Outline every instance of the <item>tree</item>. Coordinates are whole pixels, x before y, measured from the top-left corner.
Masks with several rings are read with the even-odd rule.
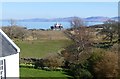
[[[16,26],[16,20],[12,19],[10,19],[10,26]]]
[[[91,53],[91,49],[93,41],[93,38],[92,40],[94,31],[92,28],[86,27],[84,26],[84,22],[80,19],[75,17],[71,22],[71,27],[74,29],[65,31],[66,36],[68,36],[72,41],[73,39],[73,44],[65,48],[66,49],[61,52],[61,53],[64,58],[65,56],[65,69],[67,66],[69,70],[70,69],[72,76],[73,74],[75,78],[80,78],[80,77],[84,78],[93,77],[90,74],[86,76],[86,73],[90,73],[88,71],[83,68],[85,67],[82,67],[82,63],[88,59],[90,57]]]
[[[69,30],[65,31],[65,33],[74,43],[71,45],[65,48],[65,50],[61,52],[62,54],[65,58],[66,64],[65,62],[65,67],[69,67],[68,68],[74,76],[75,77],[77,76],[79,79],[82,75],[82,78],[80,79],[88,78],[92,78],[92,76],[94,76],[93,78],[97,78],[101,76],[101,77],[105,77],[107,78],[113,76],[111,77],[117,76],[117,57],[116,53],[112,52],[109,53],[109,51],[107,52],[101,52],[105,54],[102,54],[98,55],[94,55],[92,61],[89,60],[91,60],[90,58],[92,55],[93,51],[95,48],[93,47],[94,41],[94,35],[95,33],[94,28],[86,27],[84,25],[80,25],[84,22],[77,18],[73,21],[71,21],[73,25],[71,25],[74,29]],[[117,26],[116,22],[110,20],[110,21],[105,22],[104,27],[101,31],[101,33],[105,35],[109,38],[109,39],[111,43],[115,35],[117,35],[116,28],[117,30],[116,26]],[[89,66],[93,66],[92,69],[90,68],[89,67]],[[103,69],[106,67],[107,67],[104,72]],[[98,54],[99,51],[97,51],[96,54]],[[86,73],[88,74],[90,75],[86,75]],[[85,63],[87,64],[84,64]],[[92,70],[94,71],[91,71]]]
[[[76,56],[72,58],[74,59],[75,57],[78,61],[80,56],[81,58],[81,55],[85,54],[84,55],[89,52],[90,52],[90,49],[92,45],[93,41],[93,38],[92,40],[94,31],[92,28],[85,27],[84,24],[84,23],[80,18],[76,17],[71,21],[71,27],[75,28],[72,30],[73,32],[72,34],[71,31],[65,31],[65,33],[72,41],[73,39],[74,44],[66,48],[68,50],[72,50],[74,51],[70,51],[74,53],[73,57],[74,56]]]
[[[70,22],[72,28],[76,28],[80,27],[84,25],[84,21],[80,18],[78,17],[74,17]]]
[[[2,28],[7,35],[11,38],[14,39],[14,38],[18,39],[22,39],[22,40],[26,37],[27,33],[27,30],[23,28],[25,27],[14,26],[10,27],[4,27]]]
[[[115,31],[119,28],[117,28],[118,24],[114,21],[113,20],[109,20],[105,22],[104,25],[103,29],[101,30],[100,34],[102,34],[106,35],[104,39],[106,39],[110,41],[111,42],[112,42],[114,37],[117,33],[117,31]]]

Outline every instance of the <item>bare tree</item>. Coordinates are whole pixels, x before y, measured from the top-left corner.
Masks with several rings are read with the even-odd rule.
[[[5,31],[4,32],[11,38],[14,39],[14,38],[18,39],[22,39],[23,40],[26,36],[27,34],[27,30],[22,27],[14,26],[10,27],[4,27],[1,29]]]
[[[112,42],[114,37],[117,33],[117,31],[116,31],[118,28],[117,29],[118,23],[116,23],[116,22],[112,20],[107,20],[109,21],[104,22],[104,26],[100,33],[101,34],[103,34],[107,36],[103,39],[110,40],[108,41]]]
[[[93,40],[92,39],[94,34],[92,33],[94,33],[94,29],[92,28],[86,27],[85,28],[84,23],[81,19],[77,18],[76,18],[71,21],[72,22],[71,27],[72,25],[73,29],[65,31],[65,33],[72,41],[73,39],[73,44],[65,48],[66,49],[61,52],[61,53],[65,60],[65,68],[66,68],[70,69],[72,76],[77,79],[81,78],[82,75],[80,74],[84,74],[84,77],[86,77],[86,79],[87,79],[88,75],[89,74],[87,74],[87,78],[86,75],[85,76],[84,72],[87,73],[89,73],[88,71],[84,71],[84,70],[84,68],[82,72],[82,66],[83,62],[87,61],[87,59],[91,56],[91,52]]]
[[[77,17],[74,17],[70,22],[72,28],[77,28],[83,26],[84,26],[84,22],[81,18]]]
[[[65,31],[65,33],[72,41],[73,39],[74,44],[66,48],[67,52],[69,55],[68,54],[69,57],[67,58],[71,59],[69,60],[76,63],[80,63],[80,61],[82,61],[88,58],[90,54],[90,52],[89,54],[93,41],[92,39],[93,35],[94,31],[93,33],[94,30],[91,28],[85,27],[83,23],[84,23],[81,19],[77,18],[76,18],[71,22],[75,22],[73,24],[75,25],[70,25],[75,29],[73,29],[71,34],[71,31]]]
[[[10,19],[10,26],[16,26],[16,20],[12,19]]]

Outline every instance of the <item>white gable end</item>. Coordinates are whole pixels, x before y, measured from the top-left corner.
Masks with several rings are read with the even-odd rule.
[[[0,61],[3,63],[0,63],[0,68],[1,66],[0,71],[0,79],[5,79],[3,78],[8,79],[11,77],[16,77],[16,79],[19,79],[19,54],[20,50],[19,47],[6,35],[0,28]]]

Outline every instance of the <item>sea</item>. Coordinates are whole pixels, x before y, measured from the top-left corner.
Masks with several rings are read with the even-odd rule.
[[[28,29],[50,29],[51,26],[54,26],[55,23],[59,23],[62,24],[64,29],[66,29],[71,28],[70,23],[71,22],[34,22],[28,21],[30,22],[22,21],[18,21],[14,23],[18,26],[25,27]],[[0,21],[0,26],[5,27],[6,26],[10,26],[11,23],[8,21]],[[103,24],[103,22],[85,22],[85,25],[88,26],[100,24]]]

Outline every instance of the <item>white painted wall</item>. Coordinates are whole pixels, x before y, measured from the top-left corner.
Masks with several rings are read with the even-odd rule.
[[[0,28],[0,33],[2,33],[2,34],[9,42],[10,43],[16,48],[16,52],[19,52],[16,54],[11,55],[4,57],[0,57],[0,61],[1,60],[5,59],[6,63],[6,77],[14,77],[19,78],[19,56],[20,48],[7,36]]]
[[[6,61],[6,77],[19,77],[19,53],[11,55],[10,56],[2,57],[0,59],[5,59]]]
[[[6,77],[19,77],[19,53],[15,54],[14,54],[6,57]]]

